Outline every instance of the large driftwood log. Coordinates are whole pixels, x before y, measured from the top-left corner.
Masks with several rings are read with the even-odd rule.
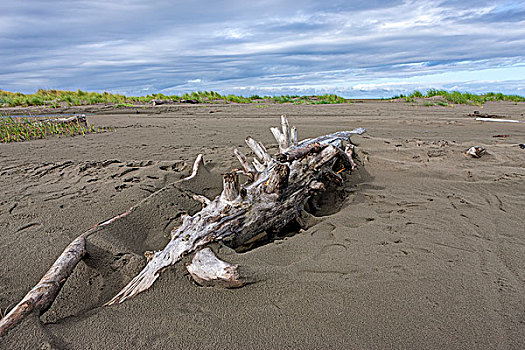
[[[351,134],[362,134],[366,130],[361,128],[350,131],[344,131],[298,142],[295,128],[290,129],[286,116],[281,117],[282,130],[271,129],[279,145],[280,153],[274,157],[270,156],[263,144],[249,137],[245,141],[259,159],[253,161],[253,167],[248,163],[245,156],[238,150],[234,151],[244,170],[230,172],[224,175],[223,184],[223,192],[213,200],[201,200],[205,207],[193,216],[186,216],[181,225],[172,232],[170,241],[162,251],[155,252],[144,269],[105,305],[120,303],[151,287],[163,269],[180,261],[184,256],[201,249],[210,243],[220,241],[229,246],[237,247],[266,231],[278,231],[300,215],[307,200],[314,194],[325,189],[327,183],[336,178],[342,180],[337,172],[354,169],[355,165],[351,157],[354,148],[348,148],[346,153],[342,148],[344,142],[350,142]],[[248,181],[240,187],[238,173],[248,174]],[[212,270],[213,264],[208,264],[208,268]]]

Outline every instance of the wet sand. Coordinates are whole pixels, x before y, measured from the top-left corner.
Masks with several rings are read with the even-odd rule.
[[[525,349],[525,151],[516,145],[525,142],[525,124],[477,122],[467,115],[475,110],[525,121],[525,103],[488,103],[482,109],[474,106],[428,107],[384,101],[367,101],[345,105],[207,105],[185,105],[140,111],[102,111],[88,116],[88,124],[113,127],[114,132],[0,145],[0,307],[2,311],[18,302],[46,271],[69,242],[94,225],[141,203],[134,215],[89,237],[87,257],[79,264],[49,311],[40,317],[31,317],[0,339],[1,349],[209,349],[380,349],[391,348],[428,349]],[[369,132],[354,138],[362,164],[337,193],[327,193],[320,201],[319,222],[311,228],[240,254],[224,246],[219,249],[220,258],[240,265],[242,273],[251,283],[242,288],[229,290],[198,287],[189,279],[182,263],[166,270],[151,289],[118,306],[101,307],[145,265],[144,251],[163,249],[171,229],[179,223],[182,213],[198,211],[200,205],[187,196],[188,189],[212,197],[220,193],[220,174],[238,165],[231,149],[236,146],[249,154],[243,139],[249,135],[265,143],[274,154],[277,148],[268,127],[277,125],[283,112],[297,128],[300,139],[364,126]],[[186,189],[174,184],[190,173],[194,158],[203,152],[207,168]],[[487,154],[478,160],[467,157],[463,151],[478,144],[487,148]]]

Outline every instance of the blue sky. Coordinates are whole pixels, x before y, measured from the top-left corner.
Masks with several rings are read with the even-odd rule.
[[[492,91],[525,95],[525,1],[446,0],[442,1],[379,1],[373,0],[341,1],[256,1],[202,1],[196,0],[174,1],[97,0],[55,1],[0,0],[0,89],[29,93],[41,88],[116,92],[132,95],[142,95],[154,92],[177,94],[198,90],[209,90],[246,95],[305,94],[335,93],[347,97],[387,97],[417,89],[440,88],[474,92]]]

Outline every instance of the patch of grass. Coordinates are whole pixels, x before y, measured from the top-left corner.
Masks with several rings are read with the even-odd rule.
[[[134,107],[136,105],[129,103],[119,103],[115,106],[118,108],[130,107]]]
[[[31,106],[45,106],[49,107],[72,106],[107,104],[116,105],[116,107],[124,107],[136,104],[147,104],[154,100],[170,100],[176,102],[183,100],[193,100],[199,103],[237,103],[241,104],[256,103],[282,103],[305,104],[329,104],[348,103],[347,100],[334,94],[330,94],[306,96],[291,95],[273,96],[264,96],[254,95],[247,97],[230,94],[231,95],[221,95],[220,93],[212,91],[197,91],[180,95],[182,96],[172,95],[168,96],[161,93],[156,93],[145,96],[127,96],[105,92],[101,93],[95,92],[90,92],[79,90],[75,91],[51,90],[40,89],[35,94],[26,94],[9,92],[0,90],[0,106],[4,105],[10,107],[20,106],[24,107]]]
[[[491,92],[483,94],[474,94],[466,92],[453,91],[451,92],[444,90],[430,89],[424,94],[417,90],[406,96],[402,94],[392,97],[392,99],[405,99],[406,102],[413,102],[417,98],[429,98],[437,96],[443,97],[448,103],[444,103],[443,101],[435,102],[439,105],[444,106],[448,106],[451,104],[462,104],[481,105],[489,101],[511,101],[516,103],[519,102],[525,102],[525,97],[517,95],[505,95],[501,93],[495,93]]]
[[[83,135],[90,133],[97,133],[105,131],[111,131],[111,128],[96,128],[93,126],[86,127],[78,123],[73,123],[61,124],[43,120],[39,120],[35,118],[24,118],[2,117],[0,120],[0,142],[6,143],[11,142],[16,142],[47,138],[47,137],[55,135],[58,137],[63,136],[68,136]]]

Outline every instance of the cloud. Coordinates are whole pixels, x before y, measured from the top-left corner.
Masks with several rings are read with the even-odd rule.
[[[244,2],[235,0],[216,2],[202,1],[159,1],[152,3],[141,1],[81,1],[72,2],[58,1],[0,3],[0,68],[0,89],[30,92],[40,88],[107,90],[131,94],[142,94],[155,92],[180,93],[200,89],[213,89],[224,93],[261,91],[274,95],[287,91],[305,93],[312,91],[337,92],[347,94],[382,94],[404,88],[447,86],[478,92],[489,89],[516,93],[525,82],[523,67],[525,62],[525,5],[519,1],[495,2],[489,1],[332,1],[328,4],[317,1],[294,2],[273,0]],[[521,69],[516,76],[506,76],[508,69]],[[485,75],[486,69],[493,69],[490,80]],[[441,74],[448,74],[446,81],[441,80]],[[355,85],[369,88],[355,89]]]

